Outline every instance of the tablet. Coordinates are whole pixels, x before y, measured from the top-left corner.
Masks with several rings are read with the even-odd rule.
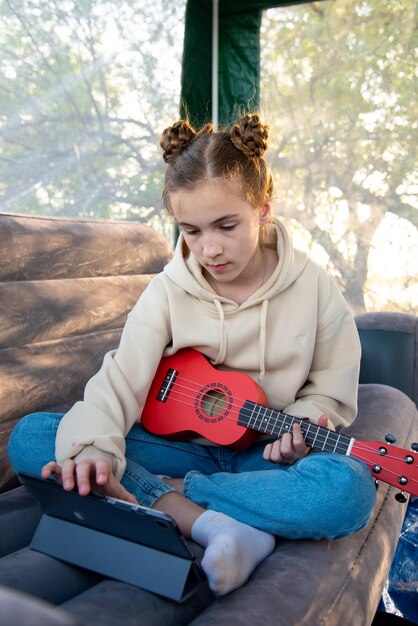
[[[136,543],[194,561],[194,556],[190,550],[185,539],[181,534],[173,518],[163,513],[150,508],[94,493],[82,497],[77,491],[65,491],[55,479],[47,479],[21,471],[18,476],[23,485],[28,489],[34,498],[39,504],[43,512],[49,516],[61,519]]]
[[[46,479],[22,471],[19,476],[21,482],[30,492],[41,507],[43,514],[30,545],[31,549],[127,583],[181,603],[193,594],[205,580],[204,573],[185,539],[180,532],[173,518],[163,513],[150,508],[94,493],[82,497],[77,491],[65,491],[55,479]]]

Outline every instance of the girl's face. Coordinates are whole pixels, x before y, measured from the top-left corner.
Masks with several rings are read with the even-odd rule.
[[[259,275],[262,257],[260,253],[259,238],[260,225],[268,222],[270,217],[270,206],[267,201],[260,209],[254,209],[244,198],[236,182],[205,182],[190,190],[174,192],[169,195],[173,212],[183,234],[187,246],[202,266],[204,273],[219,283],[242,283],[249,282]]]

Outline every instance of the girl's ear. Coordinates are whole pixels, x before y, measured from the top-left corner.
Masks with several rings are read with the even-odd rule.
[[[268,201],[264,202],[259,211],[259,221],[260,225],[263,225],[269,223],[271,218],[271,207],[270,203]]]

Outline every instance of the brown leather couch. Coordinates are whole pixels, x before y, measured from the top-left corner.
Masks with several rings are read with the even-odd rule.
[[[367,527],[351,537],[330,541],[278,541],[274,553],[258,567],[245,586],[221,599],[214,599],[204,581],[191,598],[180,604],[143,590],[72,566],[32,550],[28,546],[41,514],[38,506],[17,480],[6,460],[6,446],[12,427],[21,416],[37,410],[64,410],[80,397],[86,381],[97,370],[105,352],[117,344],[126,315],[153,274],[161,270],[170,257],[170,249],[163,237],[147,227],[134,223],[96,222],[0,214],[0,450],[0,623],[26,626],[76,626],[134,624],[146,626],[236,624],[258,623],[268,626],[367,626],[372,623],[389,570],[407,505],[395,501],[396,488],[380,483],[375,514]],[[418,439],[418,317],[393,312],[359,315],[357,322],[363,347],[358,417],[347,433],[360,439],[381,440],[389,433],[396,436],[396,445],[407,448]],[[203,550],[194,546],[199,559]]]

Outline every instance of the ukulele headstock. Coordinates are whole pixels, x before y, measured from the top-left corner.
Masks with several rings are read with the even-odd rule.
[[[377,480],[381,480],[401,490],[402,491],[394,497],[401,502],[407,501],[403,491],[414,496],[418,496],[418,444],[412,444],[412,451],[400,448],[396,446],[392,445],[396,439],[391,435],[387,435],[384,442],[375,441],[370,442],[355,440],[351,453],[351,455],[367,464],[373,476]]]

